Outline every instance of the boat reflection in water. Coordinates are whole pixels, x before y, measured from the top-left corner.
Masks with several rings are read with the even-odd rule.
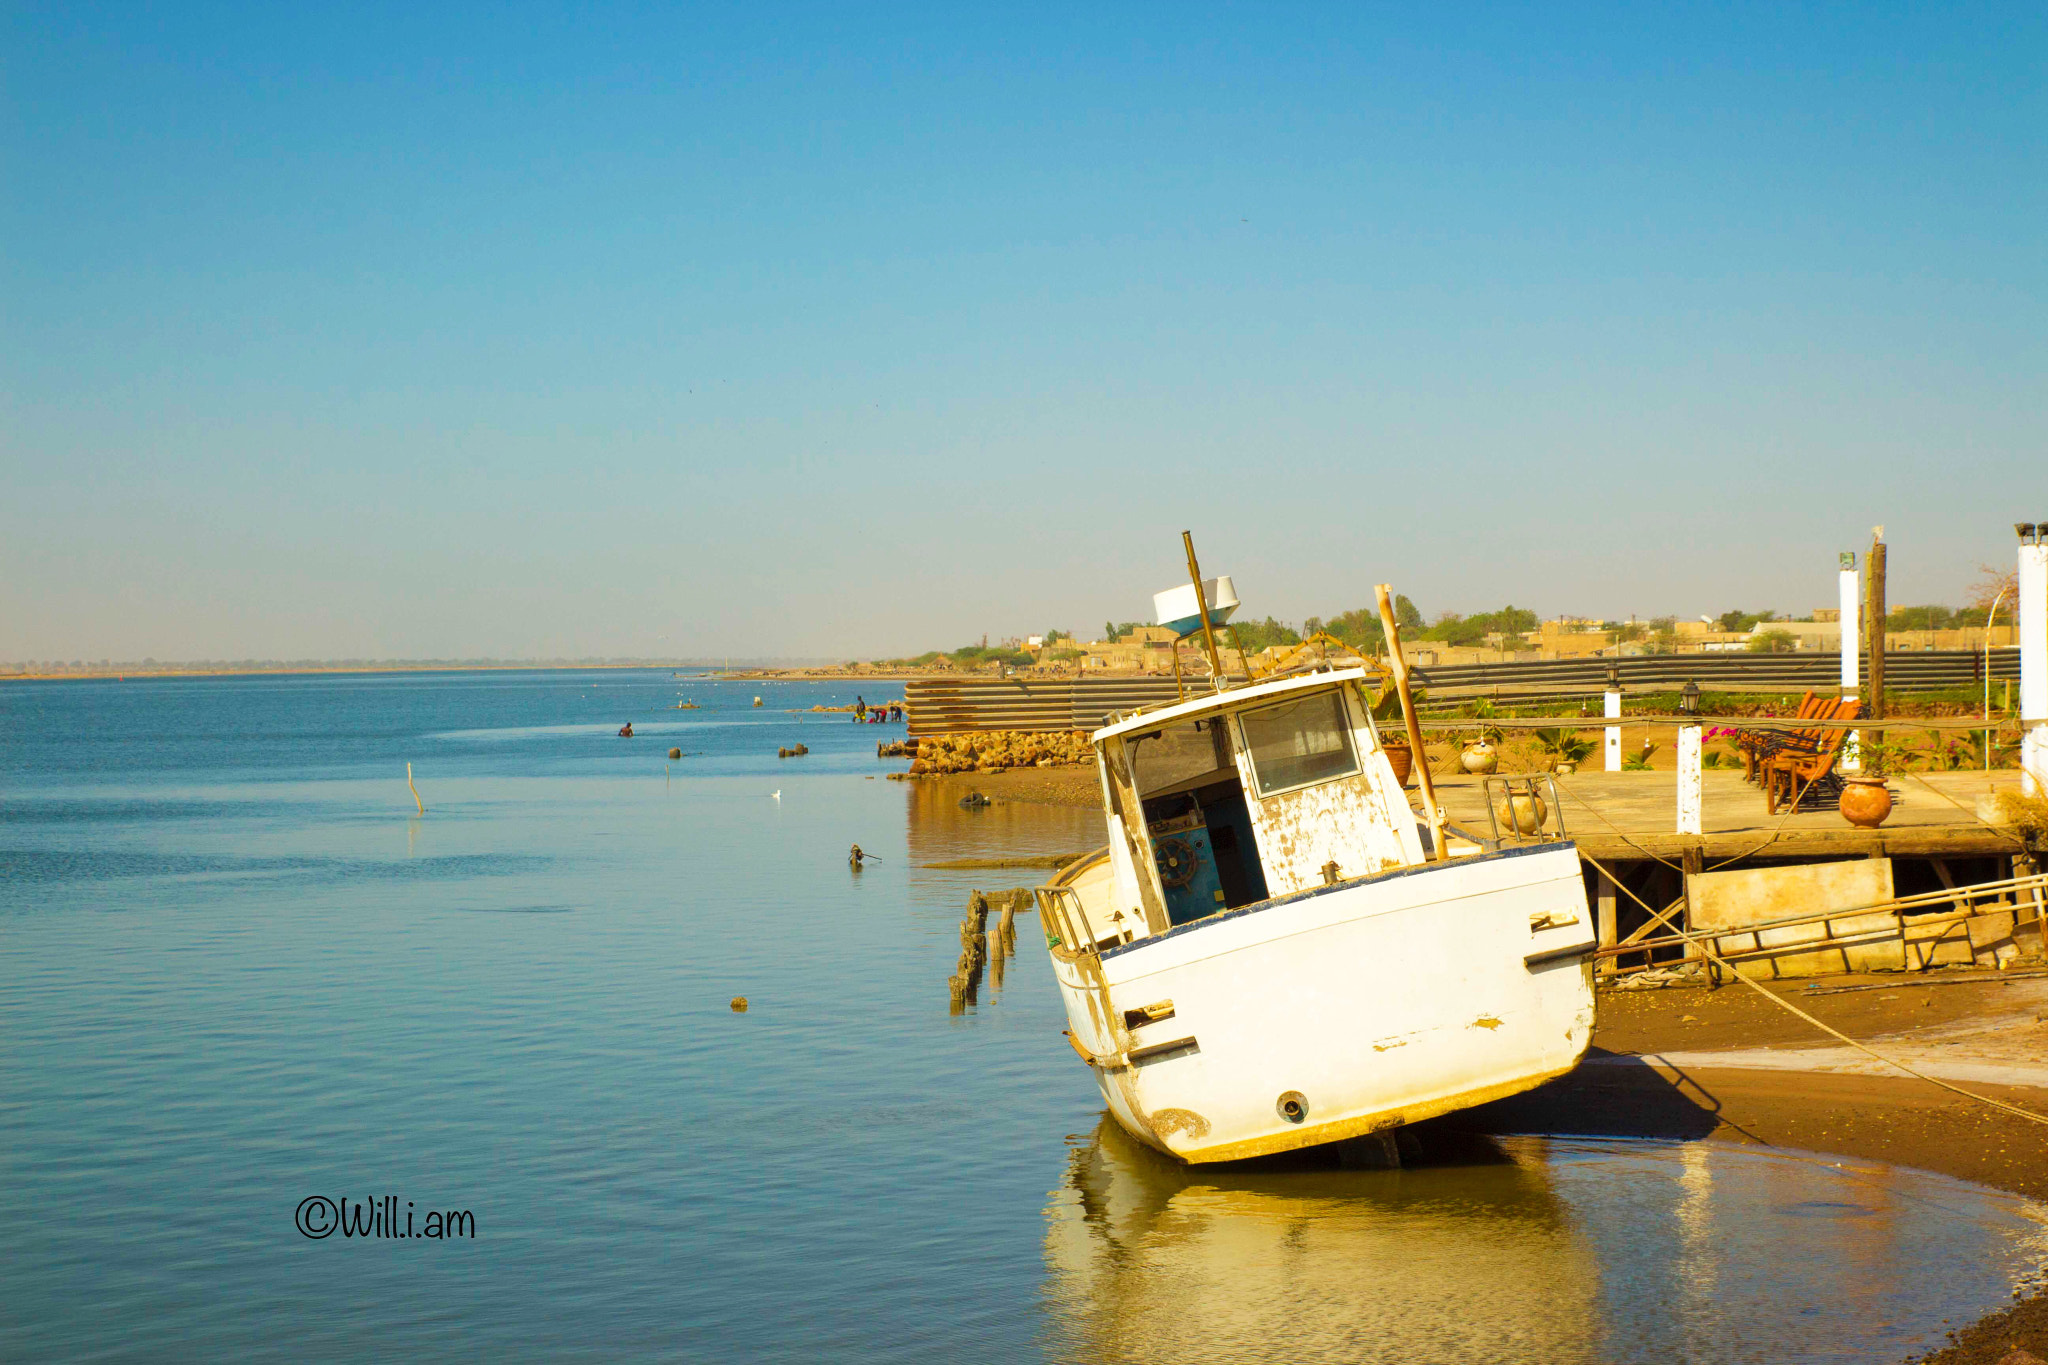
[[[1153,1152],[1106,1118],[1071,1156],[1068,1179],[1049,1207],[1047,1254],[1057,1358],[1148,1361],[1278,1360],[1413,1361],[1470,1359],[1568,1362],[1597,1359],[1599,1279],[1596,1255],[1555,1193],[1543,1163],[1518,1161],[1486,1139],[1476,1139],[1450,1163],[1381,1171],[1270,1165],[1263,1169],[1191,1168]]]
[[[2048,1207],[2015,1196],[1904,1168],[1725,1143],[1423,1136],[1429,1162],[1394,1170],[1343,1170],[1306,1152],[1290,1161],[1189,1168],[1142,1145],[1107,1118],[1071,1152],[1068,1176],[1047,1207],[1048,1305],[1052,1359],[1148,1362],[1250,1360],[1619,1362],[1902,1359],[1943,1345],[1947,1328],[2006,1305],[2015,1289],[2039,1288],[2048,1258]]]

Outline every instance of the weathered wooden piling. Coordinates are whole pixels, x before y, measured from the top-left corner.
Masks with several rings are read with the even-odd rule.
[[[989,955],[987,920],[989,907],[987,896],[977,889],[970,894],[966,911],[958,928],[961,948],[954,975],[949,980],[952,1013],[961,1012],[965,1005],[976,1002],[981,977]]]
[[[1018,897],[1030,894],[1022,891],[1013,893],[1002,908],[997,932],[998,936],[997,956],[1003,959],[1015,954],[1015,929],[1014,920],[1018,907]]]

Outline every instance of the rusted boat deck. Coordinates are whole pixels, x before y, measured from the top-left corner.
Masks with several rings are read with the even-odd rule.
[[[2017,790],[2017,772],[1914,773],[1891,778],[1895,807],[1884,825],[1874,831],[1851,827],[1835,808],[1768,816],[1762,791],[1732,769],[1702,771],[1702,835],[1676,834],[1676,774],[1668,771],[1586,772],[1556,779],[1567,832],[1587,857],[1600,860],[1677,859],[1692,851],[1708,862],[1750,858],[1783,859],[1858,857],[1954,858],[2021,854],[2027,848],[2015,830],[1986,823],[1975,812],[1986,793]],[[1437,777],[1438,797],[1452,821],[1483,835],[1491,832],[1482,778]]]

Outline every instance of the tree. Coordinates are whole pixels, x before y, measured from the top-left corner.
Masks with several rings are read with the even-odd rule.
[[[1954,623],[1955,612],[1946,606],[1934,605],[1900,607],[1892,610],[1887,617],[1886,628],[1891,631],[1939,630],[1951,627]]]
[[[2017,593],[2017,569],[2001,570],[1988,565],[1980,565],[1978,580],[1972,587],[1966,601],[1970,607],[1988,611],[1995,601],[2002,600],[1999,605],[2002,612],[2008,612],[2012,609]]]
[[[1749,652],[1764,653],[1782,653],[1795,651],[1798,643],[1792,633],[1782,630],[1768,630],[1753,634],[1746,647]]]
[[[1737,609],[1723,612],[1715,623],[1720,631],[1731,633],[1746,632],[1758,624],[1776,619],[1774,612],[1768,611],[1749,613]]]

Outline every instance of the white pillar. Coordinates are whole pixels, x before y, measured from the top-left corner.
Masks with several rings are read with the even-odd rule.
[[[1622,765],[1621,742],[1621,727],[1611,724],[1604,730],[1604,744],[1605,770],[1609,772],[1619,772]],[[1604,716],[1612,721],[1621,718],[1621,703],[1622,695],[1619,690],[1609,689],[1604,694]]]
[[[1862,594],[1859,571],[1855,568],[1856,552],[1843,552],[1840,556],[1840,611],[1841,643],[1840,682],[1842,699],[1849,700],[1858,697],[1861,635],[1860,610]],[[1845,772],[1860,772],[1860,756],[1857,732],[1852,731],[1846,738],[1837,764]]]
[[[1677,729],[1677,833],[1698,835],[1702,833],[1701,755],[1702,727],[1684,724]]]
[[[2020,715],[2022,730],[2022,789],[2029,795],[2048,796],[2048,544],[2021,544],[2018,553],[2017,580],[2017,614],[2021,658]]]

